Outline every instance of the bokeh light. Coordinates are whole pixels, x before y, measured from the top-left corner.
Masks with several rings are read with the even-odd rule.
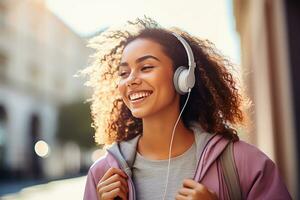
[[[35,153],[39,156],[44,158],[49,156],[50,152],[50,148],[48,144],[45,141],[41,140],[37,142],[36,142],[34,147],[35,151]]]

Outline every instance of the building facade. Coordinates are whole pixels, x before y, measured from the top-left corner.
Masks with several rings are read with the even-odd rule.
[[[233,0],[236,23],[236,28],[240,35],[241,43],[242,66],[245,83],[247,87],[247,91],[253,103],[250,113],[253,123],[250,133],[250,142],[256,145],[261,149],[276,162],[292,196],[296,199],[299,197],[299,175],[298,171],[299,167],[299,151],[298,147],[300,130],[299,127],[299,109],[300,101],[296,97],[300,95],[295,86],[300,84],[295,77],[294,70],[295,66],[300,64],[298,55],[298,62],[293,61],[292,56],[297,48],[293,48],[294,44],[299,49],[300,30],[296,23],[296,17],[300,21],[300,9],[299,4],[293,1],[273,0]],[[294,38],[290,37],[292,26],[299,31],[293,32]],[[298,41],[298,45],[294,43]],[[292,15],[293,19],[289,16]]]
[[[58,109],[60,105],[82,99],[85,94],[82,82],[72,77],[78,70],[85,67],[89,53],[86,47],[86,41],[77,35],[52,13],[47,8],[44,1],[34,0],[0,0],[0,7],[0,152],[1,160],[0,167],[1,177],[57,177],[65,174],[66,168],[69,164],[64,163],[64,156],[71,156],[61,153],[64,147],[60,146],[55,136],[57,125]],[[38,140],[44,140],[48,146],[48,156],[42,158],[38,156],[34,147]],[[74,153],[74,161],[79,155]]]

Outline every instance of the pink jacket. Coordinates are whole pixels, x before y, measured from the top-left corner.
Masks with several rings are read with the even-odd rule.
[[[291,198],[287,189],[280,176],[276,165],[263,153],[255,147],[242,141],[234,142],[233,149],[235,161],[241,186],[243,199],[256,199],[271,200],[278,199],[287,200]],[[229,199],[227,191],[227,188],[223,179],[220,163],[218,157],[222,152],[229,141],[221,136],[219,135],[213,135],[205,133],[201,133],[203,143],[197,146],[199,154],[199,159],[197,168],[194,179],[203,184],[210,189],[216,192],[220,200],[221,199]],[[100,179],[110,167],[120,168],[131,178],[131,174],[130,166],[132,166],[138,137],[137,137],[131,141],[116,144],[108,150],[107,154],[92,165],[88,173],[84,196],[84,200],[97,200],[96,186]],[[134,185],[132,179],[128,177],[129,195],[129,200],[136,200]]]

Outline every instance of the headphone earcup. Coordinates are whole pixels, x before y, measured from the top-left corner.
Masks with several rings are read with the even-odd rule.
[[[188,69],[186,67],[182,66],[181,66],[177,68],[174,74],[173,80],[174,86],[177,92],[182,95],[186,94],[188,92],[188,88],[186,88],[185,79],[183,76],[185,76],[185,70],[187,73]]]

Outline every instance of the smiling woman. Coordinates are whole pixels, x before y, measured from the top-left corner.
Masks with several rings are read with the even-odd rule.
[[[90,46],[97,50],[93,57],[97,58],[93,64],[83,72],[91,77],[87,84],[94,87],[94,93],[92,99],[92,115],[94,119],[93,125],[96,130],[95,138],[98,143],[112,144],[115,141],[120,141],[134,137],[142,132],[142,119],[125,113],[131,113],[126,104],[126,98],[124,102],[117,89],[119,84],[122,84],[122,79],[129,75],[129,73],[133,72],[129,78],[134,77],[138,69],[145,71],[150,70],[148,66],[141,66],[144,56],[155,56],[150,54],[146,55],[146,52],[153,47],[160,50],[165,63],[169,59],[168,66],[172,65],[173,69],[155,78],[164,80],[170,73],[173,80],[173,74],[176,68],[187,64],[187,55],[181,43],[169,31],[158,28],[158,24],[151,20],[146,20],[131,23],[119,30],[109,30],[91,40]],[[183,115],[183,120],[186,124],[191,121],[196,120],[201,120],[203,128],[210,132],[221,132],[229,137],[235,137],[235,129],[224,129],[225,122],[238,125],[245,119],[241,110],[242,104],[242,98],[237,89],[234,78],[227,70],[233,67],[230,62],[218,54],[212,43],[206,40],[200,40],[181,31],[177,30],[194,40],[194,48],[198,48],[199,54],[198,63],[204,67],[198,68],[195,72],[199,77],[200,73],[203,77],[197,81],[195,88],[190,97],[197,96],[200,98],[192,98],[190,103]],[[139,65],[135,67],[128,61],[124,60],[127,56],[126,52],[141,47],[140,51],[145,51],[143,56],[135,61]],[[134,42],[130,44],[136,37],[138,33],[140,38],[146,38],[148,42]],[[171,82],[166,82],[170,87],[165,96],[168,96],[174,87]],[[151,45],[154,36],[157,42],[148,48],[144,47],[143,44]],[[181,108],[185,101],[186,97],[181,95],[180,102]],[[148,63],[151,60],[159,64],[159,60],[153,59],[147,59]],[[168,69],[160,64],[161,71]],[[177,46],[182,48],[173,48]],[[214,105],[210,104],[215,101]],[[209,65],[213,67],[206,67]]]
[[[129,23],[124,29],[112,30],[103,33],[91,41],[91,45],[97,50],[94,56],[95,62],[83,72],[91,77],[88,84],[94,88],[91,107],[93,119],[93,125],[96,131],[96,142],[103,144],[112,145],[107,151],[106,155],[98,160],[90,169],[88,174],[84,198],[88,200],[121,198],[122,199],[218,199],[291,199],[274,163],[265,155],[253,146],[239,140],[235,127],[242,125],[245,117],[242,108],[244,98],[237,88],[235,79],[228,70],[233,67],[228,60],[223,58],[209,41],[202,40],[178,29],[167,29],[160,27],[153,20],[146,18]]]

